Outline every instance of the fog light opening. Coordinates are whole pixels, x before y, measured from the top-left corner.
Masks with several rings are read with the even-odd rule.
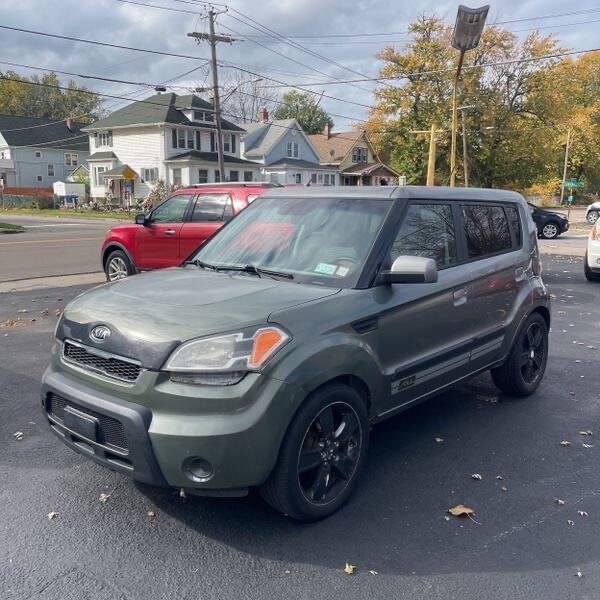
[[[214,474],[214,470],[212,464],[208,461],[200,457],[188,457],[183,463],[182,467],[186,477],[195,482],[203,483],[211,479]]]

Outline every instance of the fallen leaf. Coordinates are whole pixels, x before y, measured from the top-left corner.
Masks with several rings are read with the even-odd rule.
[[[62,312],[61,309],[56,309],[54,314],[56,314],[54,315],[58,317],[60,316]]]
[[[291,571],[287,569],[283,572],[285,572],[285,574],[290,574],[291,572]]]
[[[99,497],[99,501],[104,504],[107,503],[112,494],[109,493],[101,493]]]
[[[508,491],[508,490],[507,486],[503,486],[502,485],[501,490],[504,492]]]
[[[444,519],[447,521],[451,520],[450,519],[450,517],[446,515],[445,514]]]
[[[587,436],[590,435],[590,432],[586,431],[579,431],[578,433],[583,436]]]
[[[583,577],[583,576],[582,572],[578,569],[575,574],[575,576],[579,578]]]
[[[26,309],[22,309],[17,311],[18,314],[24,314],[28,313],[28,310]]]
[[[355,574],[356,570],[356,566],[348,563],[347,562],[344,568],[344,572],[349,575]]]
[[[48,308],[44,309],[40,312],[41,316],[48,316],[49,312]]]
[[[58,515],[58,513],[53,511],[47,514],[48,519],[51,520],[57,517]]]
[[[570,520],[567,520],[568,525],[570,526],[574,526],[574,521],[569,519]]]
[[[590,444],[583,443],[582,446],[585,448],[594,448],[594,445]]]
[[[186,498],[187,496],[185,491],[184,488],[180,488],[179,495],[182,498]]]
[[[497,475],[496,478],[498,480],[503,480],[503,476],[501,475]]]
[[[439,437],[436,437],[435,440],[435,442],[439,443],[443,443],[444,441],[444,439]]]
[[[374,570],[369,570],[369,573],[372,575],[378,575],[378,572]]]
[[[555,501],[557,505],[561,506],[565,505],[565,501],[559,498],[555,498]]]
[[[482,480],[482,476],[478,473],[474,473],[471,475],[472,479],[477,480]]]
[[[156,515],[154,511],[147,511],[147,516],[150,518],[154,518]]]
[[[579,516],[584,517],[588,517],[588,513],[585,511],[579,510],[578,512]]]
[[[22,440],[24,435],[23,432],[19,431],[18,431],[13,434],[17,441],[18,439],[18,441]]]
[[[475,514],[474,510],[461,504],[460,504],[448,509],[448,512],[452,515],[457,517],[462,516],[467,516]]]
[[[571,444],[571,442],[566,440],[564,440],[560,442],[561,446],[570,446]]]

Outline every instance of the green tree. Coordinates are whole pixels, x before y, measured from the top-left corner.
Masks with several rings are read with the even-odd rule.
[[[66,84],[62,84],[55,73],[51,73],[40,76],[23,77],[11,70],[0,74],[0,113],[7,114],[32,116],[58,120],[71,116],[78,122],[87,124],[98,119],[101,112],[101,99],[87,88],[78,86],[74,81],[70,81]],[[68,88],[61,90],[58,86]]]
[[[321,133],[326,125],[333,127],[333,121],[326,111],[319,107],[311,94],[294,91],[290,91],[283,95],[282,102],[273,113],[274,119],[296,119],[306,134],[312,134]]]

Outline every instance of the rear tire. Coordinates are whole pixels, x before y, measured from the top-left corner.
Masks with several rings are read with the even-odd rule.
[[[135,274],[135,270],[128,256],[121,250],[114,250],[109,255],[105,264],[105,271],[106,277],[108,282],[117,281]]]
[[[588,264],[588,257],[586,252],[584,259],[584,272],[586,279],[590,282],[600,282],[600,273],[593,272],[590,268]]]
[[[281,447],[277,463],[267,482],[259,490],[265,501],[279,511],[299,521],[310,522],[325,518],[340,508],[352,494],[366,458],[369,440],[369,430],[367,410],[363,398],[352,388],[338,382],[325,386],[310,395],[298,411],[287,432]]]
[[[554,222],[549,222],[542,226],[541,237],[545,239],[553,239],[557,238],[560,233],[560,228],[558,224]]]
[[[586,218],[589,223],[593,225],[597,222],[599,217],[600,217],[600,211],[595,210],[591,210],[587,215]]]
[[[505,393],[512,396],[521,397],[529,396],[535,392],[543,378],[547,362],[548,352],[548,328],[545,320],[540,313],[534,312],[527,319],[519,331],[511,351],[505,363],[499,367],[491,370],[492,379],[497,387]]]

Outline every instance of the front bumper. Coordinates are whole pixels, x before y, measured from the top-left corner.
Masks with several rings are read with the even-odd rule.
[[[200,493],[212,494],[227,491],[232,493],[264,483],[275,464],[283,436],[303,395],[298,387],[251,372],[236,386],[192,386],[172,382],[167,374],[143,370],[136,384],[124,384],[99,375],[86,373],[62,361],[59,343],[53,353],[53,359],[43,378],[41,395],[46,417],[53,432],[70,448],[109,468],[151,485],[188,488]],[[200,482],[189,472],[189,461],[198,458],[212,466],[212,476]],[[77,417],[82,417],[85,427],[81,427]],[[64,415],[76,413],[76,419]]]

